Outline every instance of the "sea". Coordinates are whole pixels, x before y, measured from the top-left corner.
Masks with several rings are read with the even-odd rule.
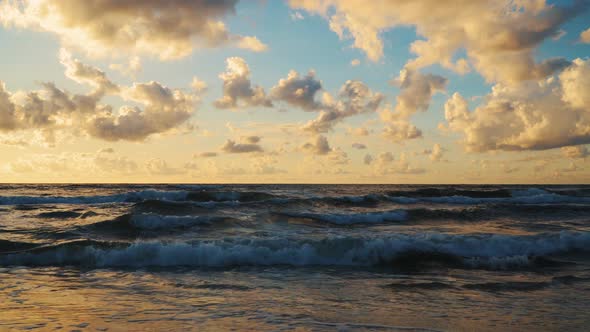
[[[0,330],[77,331],[586,331],[590,330],[590,186],[498,185],[475,186],[387,185],[107,185],[0,184]]]

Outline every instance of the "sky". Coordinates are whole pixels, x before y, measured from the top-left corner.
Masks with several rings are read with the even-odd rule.
[[[414,0],[290,0],[286,1],[192,0],[0,0],[0,182],[218,183],[590,183],[590,2],[586,0],[560,1],[526,0]]]

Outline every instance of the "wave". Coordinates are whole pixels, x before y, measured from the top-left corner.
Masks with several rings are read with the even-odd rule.
[[[477,190],[471,189],[445,188],[420,188],[415,190],[399,190],[386,192],[388,196],[397,197],[412,197],[416,198],[423,197],[436,197],[459,196],[474,198],[507,198],[512,197],[512,192],[508,189],[481,189]]]
[[[262,201],[269,200],[275,198],[281,198],[276,195],[260,192],[251,192],[229,191],[197,191],[191,192],[187,195],[187,200],[199,202],[221,202],[232,201],[249,202]]]
[[[485,189],[480,190],[447,188],[424,188],[413,190],[402,190],[351,196],[322,196],[298,197],[253,191],[221,191],[216,187],[209,188],[196,191],[190,190],[159,190],[151,189],[108,195],[74,196],[0,196],[0,205],[14,205],[22,209],[27,209],[31,205],[64,204],[95,204],[118,203],[137,203],[146,201],[191,202],[196,206],[209,209],[221,206],[233,206],[243,204],[285,205],[294,204],[310,205],[319,204],[354,206],[370,206],[382,203],[411,204],[426,203],[460,205],[493,204],[590,204],[590,197],[577,191],[555,190],[548,190],[536,188],[522,189]]]
[[[46,212],[40,213],[36,216],[39,218],[46,219],[72,219],[80,217],[84,214],[76,211],[49,211],[51,212]]]
[[[554,193],[541,189],[532,188],[523,190],[511,190],[511,197],[480,197],[476,198],[468,196],[450,196],[426,197],[388,196],[388,200],[400,204],[411,204],[425,202],[429,203],[469,205],[490,203],[497,204],[534,204],[585,203],[590,203],[590,197],[568,196]]]
[[[566,285],[570,285],[574,283],[590,281],[590,278],[574,276],[575,275],[566,275],[551,278],[545,281],[505,281],[463,284],[459,285],[454,283],[434,281],[428,282],[400,281],[385,285],[384,288],[393,289],[397,291],[409,291],[411,292],[423,290],[433,290],[458,289],[462,288],[465,289],[497,293],[498,292],[523,292],[536,291],[555,286]]]
[[[81,196],[0,196],[0,205],[32,205],[55,204],[94,204],[117,203],[129,203],[138,202],[146,200],[160,200],[179,201],[186,200],[189,191],[170,191],[144,190],[143,191],[131,192],[109,195]]]
[[[40,244],[12,241],[0,239],[0,254],[5,253],[31,249],[37,246]]]
[[[407,212],[403,210],[395,210],[391,211],[362,213],[346,214],[330,214],[283,212],[278,214],[289,217],[311,219],[330,223],[340,225],[362,224],[367,223],[379,223],[395,221],[404,221],[407,217]]]
[[[159,267],[182,266],[205,267],[260,266],[278,265],[299,266],[383,266],[392,268],[423,267],[449,267],[499,269],[514,269],[533,267],[538,263],[546,264],[544,256],[573,251],[590,251],[590,232],[563,232],[556,234],[528,236],[490,235],[452,235],[436,233],[401,234],[385,237],[330,237],[319,240],[283,238],[233,238],[187,243],[140,242],[124,245],[120,243],[85,241],[69,243],[10,254],[0,255],[0,266],[60,266],[67,265],[91,267]]]
[[[103,221],[88,225],[81,226],[86,229],[118,231],[148,231],[165,230],[189,228],[200,225],[209,225],[215,222],[222,221],[228,218],[216,216],[210,216],[200,215],[196,216],[188,215],[184,216],[168,215],[162,215],[151,213],[140,213],[138,214],[126,214],[111,220]]]

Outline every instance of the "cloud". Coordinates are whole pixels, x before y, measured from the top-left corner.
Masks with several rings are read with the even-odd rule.
[[[113,156],[114,151],[111,149],[104,149],[100,150],[94,158],[94,163],[101,171],[109,173],[109,172],[113,173],[132,174],[136,173],[138,170],[138,166],[136,162],[126,157],[118,156]]]
[[[305,124],[302,129],[315,134],[324,133],[328,132],[337,124],[346,118],[357,115],[367,113],[372,113],[377,111],[385,98],[383,94],[371,91],[369,87],[362,82],[354,80],[349,80],[341,87],[337,101],[327,94],[324,95],[322,110],[316,119],[310,121]]]
[[[561,150],[564,156],[571,159],[585,158],[589,156],[590,156],[590,152],[587,147],[583,146],[568,146],[566,147],[562,147]]]
[[[152,0],[143,1],[127,0],[16,0],[3,2],[0,6],[0,22],[7,26],[13,26],[54,33],[60,38],[62,45],[84,51],[92,55],[109,56],[115,51],[154,55],[162,59],[174,59],[188,56],[195,47],[215,47],[230,45],[259,52],[266,50],[266,46],[255,37],[235,35],[229,32],[221,19],[226,16],[235,12],[235,6],[238,0],[202,1],[170,0],[166,1]]]
[[[234,141],[228,139],[225,144],[221,148],[221,150],[227,153],[246,153],[263,152],[264,150],[260,145],[256,144],[259,140],[259,139],[252,144],[253,140],[247,140],[248,143],[237,143]]]
[[[199,154],[198,157],[205,158],[211,158],[216,157],[219,155],[215,152],[203,152]]]
[[[362,62],[358,59],[353,59],[352,61],[351,59],[350,65],[354,67],[359,66],[361,63]]]
[[[441,76],[430,74],[425,74],[405,68],[400,73],[399,77],[391,82],[393,85],[398,86],[401,90],[400,94],[396,97],[397,102],[394,111],[387,107],[380,112],[381,119],[386,125],[383,131],[383,136],[391,141],[399,143],[408,140],[422,137],[422,131],[410,122],[411,116],[418,112],[424,112],[429,108],[431,99],[435,93],[444,91],[448,80]]]
[[[316,99],[316,95],[322,88],[322,83],[315,78],[315,72],[311,71],[306,75],[302,77],[295,71],[291,70],[288,74],[287,78],[280,79],[277,85],[270,90],[270,95],[273,99],[285,102],[292,106],[298,107],[306,111],[314,111],[319,109],[323,106]]]
[[[580,42],[585,43],[590,43],[590,28],[588,28],[580,33]]]
[[[101,96],[106,93],[118,93],[119,87],[110,80],[109,80],[104,72],[94,67],[81,63],[78,59],[73,59],[71,53],[64,49],[60,49],[60,62],[65,68],[65,76],[78,83],[91,85],[96,89],[94,94]]]
[[[138,73],[142,71],[142,64],[140,56],[134,56],[129,59],[128,64],[121,64],[117,63],[109,65],[109,68],[118,72],[123,75],[128,77],[135,78]]]
[[[143,110],[137,107],[124,106],[120,108],[117,115],[108,111],[96,116],[90,123],[87,129],[91,135],[108,141],[128,140],[133,141],[141,141],[156,133],[162,133],[179,126],[188,120],[193,115],[195,99],[193,95],[186,94],[179,90],[173,90],[164,86],[157,82],[152,81],[148,83],[136,83],[132,87],[123,89],[121,96],[125,99],[145,105]]]
[[[413,139],[422,138],[422,131],[412,124],[406,121],[395,121],[393,122],[389,122],[382,132],[382,136],[387,139],[393,142],[398,143],[408,140]]]
[[[445,103],[445,115],[448,125],[440,127],[464,134],[463,143],[468,151],[513,150],[542,150],[590,143],[590,95],[586,92],[590,90],[590,60],[577,59],[559,74],[538,82],[530,81],[507,85],[498,84],[493,87],[491,92],[473,112],[469,111],[467,101],[457,92]]]
[[[8,169],[13,173],[31,174],[33,176],[46,174],[52,176],[59,174],[60,177],[75,178],[81,175],[92,174],[96,176],[102,176],[110,174],[136,175],[138,167],[136,162],[126,157],[115,155],[112,149],[102,149],[95,153],[65,153],[53,154],[37,154],[31,155],[25,158],[20,158],[8,164]]]
[[[111,154],[115,153],[114,149],[112,148],[103,148],[98,151],[99,155],[100,153]]]
[[[414,175],[426,173],[426,170],[422,168],[418,168],[411,166],[407,160],[405,153],[401,154],[398,161],[391,152],[382,152],[375,158],[368,154],[365,157],[364,163],[371,166],[374,175],[379,176],[383,176],[395,174],[408,175]]]
[[[64,66],[66,76],[78,83],[91,86],[93,90],[86,94],[73,94],[58,88],[52,83],[41,83],[42,90],[12,93],[7,91],[4,83],[0,83],[0,131],[6,132],[17,131],[42,132],[47,141],[54,141],[57,133],[66,131],[73,135],[88,134],[97,138],[109,141],[127,140],[134,141],[141,141],[154,134],[166,132],[183,124],[192,116],[196,103],[201,99],[198,95],[168,88],[157,82],[136,83],[129,87],[116,85],[100,70],[72,58],[68,52],[61,50],[60,60]],[[100,103],[105,96],[114,96],[144,106],[123,106],[116,112],[111,105]]]
[[[361,143],[354,143],[353,142],[352,147],[359,150],[367,149],[366,145]]]
[[[191,87],[195,93],[199,94],[199,95],[204,93],[208,90],[208,86],[205,82],[201,80],[194,76],[191,82]]]
[[[347,153],[343,151],[339,148],[334,148],[328,155],[328,159],[332,164],[337,165],[344,165],[349,164],[350,160]]]
[[[274,166],[279,162],[276,158],[266,155],[268,156],[260,156],[254,160],[251,166],[253,174],[267,175],[285,174],[289,172],[283,169]]]
[[[258,39],[257,37],[249,36],[245,36],[247,37],[243,37],[239,38],[236,44],[239,48],[246,49],[256,52],[263,52],[267,51],[269,47]]]
[[[394,85],[399,87],[401,91],[396,98],[397,102],[395,108],[396,113],[393,115],[399,120],[406,120],[412,115],[417,112],[424,112],[429,108],[431,99],[435,93],[444,91],[448,81],[442,76],[431,74],[423,74],[419,72],[408,69],[403,69],[400,73],[399,77],[391,82]]]
[[[253,86],[250,80],[250,70],[248,65],[245,60],[239,57],[231,57],[226,60],[227,67],[225,72],[218,76],[223,82],[223,96],[214,102],[215,107],[222,109],[235,109],[239,107],[254,107],[258,106],[269,107],[273,107],[271,100],[267,98],[266,94],[263,88],[258,86]]]
[[[291,20],[296,21],[303,20],[304,18],[304,17],[301,12],[296,11],[291,13],[290,12],[290,16]]]
[[[352,128],[348,130],[348,133],[354,135],[354,136],[363,137],[369,136],[370,132],[369,129],[368,129],[364,127],[360,127],[352,129]]]
[[[406,68],[414,70],[437,64],[460,73],[468,72],[470,67],[474,67],[489,81],[513,82],[530,79],[538,79],[550,74],[552,70],[563,64],[563,60],[537,63],[534,58],[536,47],[546,39],[558,35],[561,25],[588,9],[588,1],[575,1],[569,6],[548,5],[544,0],[536,1],[476,1],[454,0],[442,2],[435,0],[407,1],[403,0],[375,1],[369,3],[363,0],[328,0],[322,1],[290,0],[289,4],[294,9],[303,10],[320,15],[329,21],[330,28],[342,39],[353,39],[353,47],[363,50],[371,61],[379,61],[383,56],[383,42],[380,33],[397,27],[413,26],[420,38],[411,44],[410,51],[417,56],[407,62]],[[461,49],[466,53],[466,58],[459,56]]]
[[[301,150],[305,151],[305,152],[317,155],[325,155],[329,154],[332,150],[326,137],[322,135],[320,135],[316,137],[314,141],[305,143],[306,144],[302,145]]]
[[[261,137],[259,136],[249,136],[244,138],[246,142],[252,144],[256,144],[260,142],[261,141]]]
[[[436,143],[437,144],[434,144],[433,148],[429,150],[425,150],[424,153],[428,155],[431,161],[436,162],[442,161],[442,159],[446,150],[442,148],[440,144]]]
[[[145,163],[145,167],[148,173],[152,175],[158,175],[163,176],[176,175],[184,173],[183,170],[171,167],[168,164],[165,160],[159,158],[155,158],[150,160]]]

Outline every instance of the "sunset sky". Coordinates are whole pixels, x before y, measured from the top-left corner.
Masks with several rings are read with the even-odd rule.
[[[590,183],[590,1],[546,2],[542,0],[490,1],[323,0],[257,1],[155,0],[135,1],[107,0],[0,0],[0,182],[96,182],[271,183]]]

